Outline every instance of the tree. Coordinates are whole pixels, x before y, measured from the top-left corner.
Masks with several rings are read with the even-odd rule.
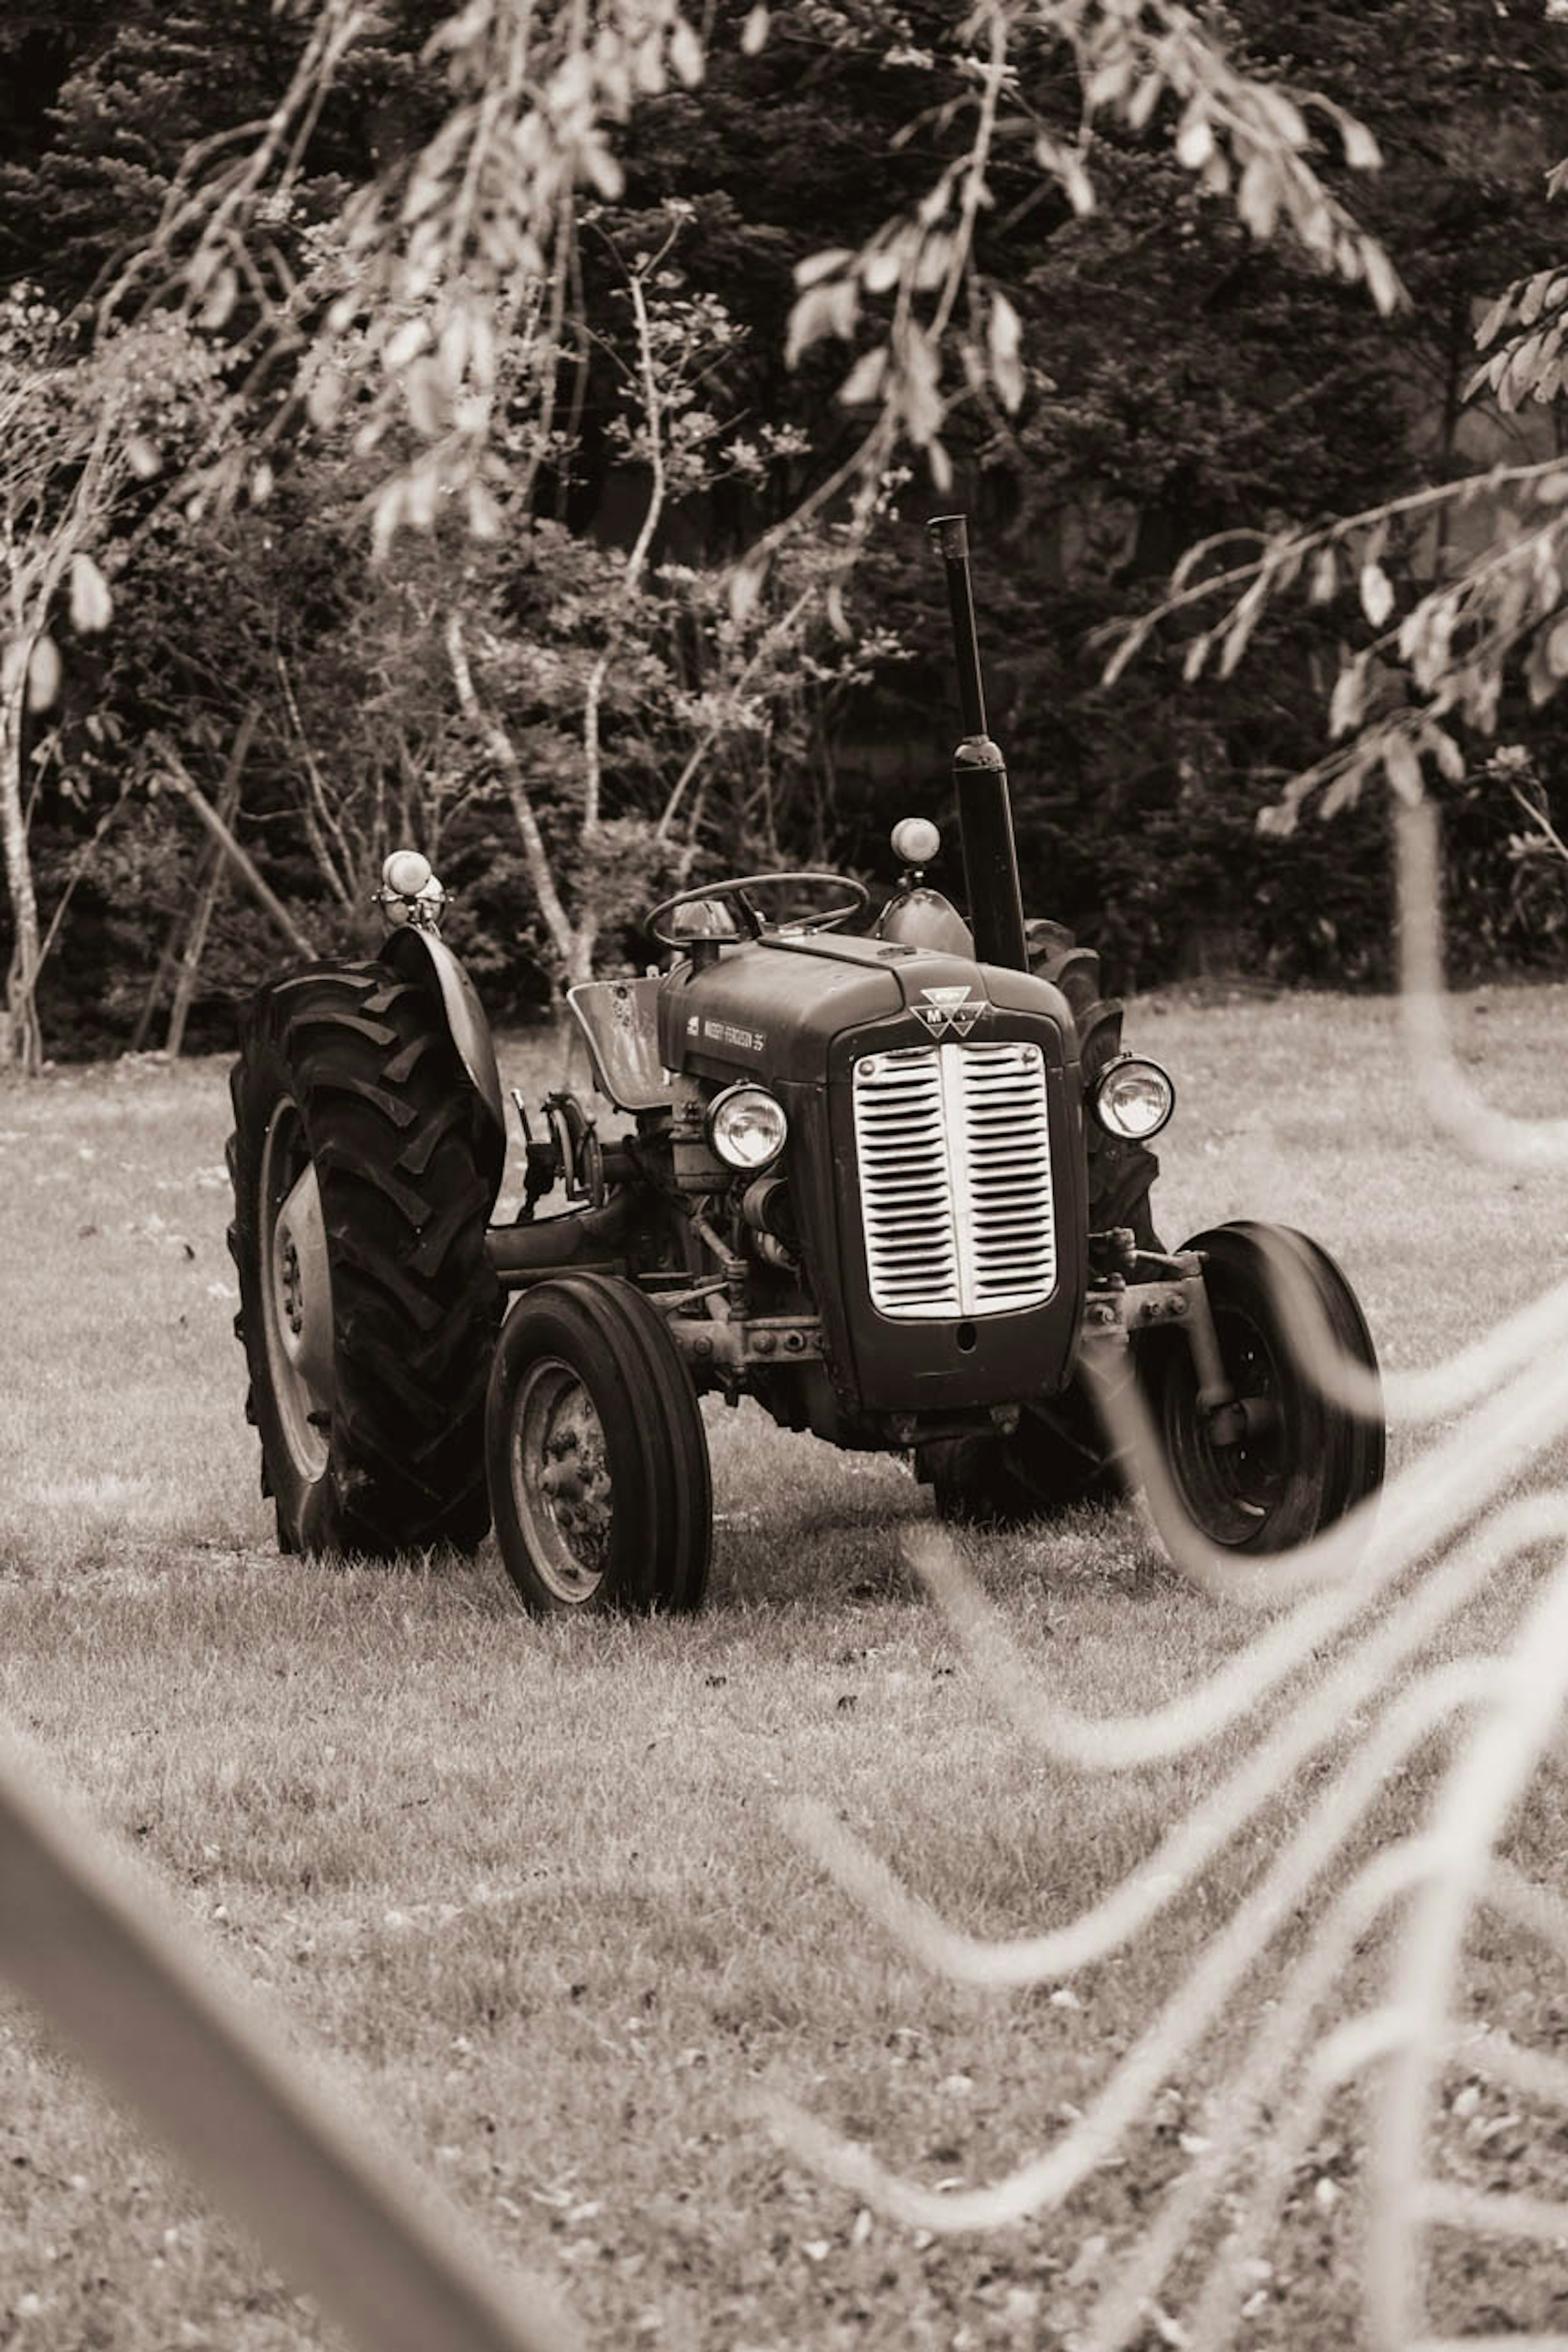
[[[118,0],[76,52],[58,110],[58,162],[12,218],[45,220],[57,183],[89,192],[73,268],[101,267],[133,190],[101,136],[103,92],[123,79],[158,224],[108,308],[178,296],[253,400],[257,429],[205,488],[201,523],[265,571],[268,527],[300,549],[325,507],[346,595],[310,604],[333,641],[289,656],[299,727],[273,681],[256,771],[317,849],[322,888],[346,916],[374,815],[332,845],[310,772],[375,811],[374,731],[338,721],[384,622],[438,730],[408,738],[415,762],[461,749],[466,791],[496,789],[499,720],[526,766],[539,842],[566,877],[533,947],[559,971],[589,937],[576,897],[606,806],[605,904],[620,906],[687,758],[699,761],[684,797],[714,845],[752,824],[822,835],[826,799],[782,766],[831,710],[856,709],[855,730],[931,738],[940,672],[841,660],[819,619],[858,563],[857,604],[905,642],[937,630],[930,582],[871,530],[899,442],[1008,541],[987,569],[998,721],[1016,764],[1031,886],[1158,971],[1217,876],[1237,906],[1276,890],[1268,951],[1344,974],[1352,909],[1325,912],[1297,851],[1246,842],[1257,808],[1315,756],[1321,675],[1336,667],[1343,599],[1264,628],[1269,666],[1182,684],[1182,633],[1152,627],[1149,657],[1104,691],[1089,643],[1117,614],[1150,614],[1163,571],[1194,538],[1366,507],[1468,462],[1452,389],[1470,292],[1510,236],[1538,236],[1520,203],[1549,112],[1539,12],[1450,0],[1427,12],[1239,0],[1225,21],[1226,55],[1176,6],[994,0],[983,7],[792,5],[721,16],[704,42],[670,5],[383,12],[374,26],[340,5],[253,40],[192,0],[165,25]],[[625,399],[637,376],[624,224],[659,221],[668,197],[689,205],[679,251],[683,296],[751,329],[725,347],[706,478],[679,499],[658,493]],[[737,647],[789,603],[791,549],[816,577],[808,660],[778,665],[750,735],[710,724]],[[425,613],[458,598],[462,677],[423,623],[400,635],[357,570],[352,503],[363,494],[378,520],[388,596],[426,569]],[[834,747],[857,796],[831,813],[840,852],[869,844],[876,780],[853,742]],[[220,139],[229,86],[268,127],[179,164],[161,129]],[[754,473],[717,460],[763,417],[792,436]],[[570,592],[556,613],[522,547],[543,552]],[[517,640],[522,628],[553,648],[548,695]],[[1376,230],[1420,300],[1383,313],[1394,279]],[[372,136],[353,131],[348,90],[371,93]],[[734,558],[728,619],[712,596],[724,557]]]
[[[105,565],[112,569],[111,536],[138,485],[157,471],[162,459],[148,430],[155,417],[160,434],[190,434],[211,408],[212,361],[177,320],[154,318],[112,335],[85,355],[74,348],[56,312],[24,288],[0,304],[0,824],[12,920],[12,946],[0,1031],[0,1063],[36,1068],[43,1052],[36,1006],[42,946],[29,842],[28,714],[47,712],[58,693],[62,662],[55,631],[66,623],[80,636],[106,627],[112,608]]]

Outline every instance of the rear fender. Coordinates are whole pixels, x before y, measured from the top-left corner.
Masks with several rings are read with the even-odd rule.
[[[435,933],[412,924],[392,930],[379,950],[380,959],[407,980],[435,981],[453,1046],[487,1113],[486,1128],[492,1140],[485,1159],[494,1197],[499,1193],[508,1145],[503,1093],[491,1033],[480,1000],[459,959]]]

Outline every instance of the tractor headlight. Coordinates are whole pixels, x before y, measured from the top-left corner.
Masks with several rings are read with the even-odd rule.
[[[1125,1055],[1110,1063],[1093,1084],[1089,1100],[1096,1118],[1106,1130],[1122,1139],[1143,1142],[1160,1131],[1170,1118],[1174,1106],[1174,1086],[1169,1076],[1154,1062]]]
[[[756,1085],[740,1084],[724,1090],[710,1105],[707,1118],[708,1139],[716,1155],[729,1166],[740,1171],[754,1171],[767,1166],[783,1150],[789,1128],[784,1107],[765,1089]]]

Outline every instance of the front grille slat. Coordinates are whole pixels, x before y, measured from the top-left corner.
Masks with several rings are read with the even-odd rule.
[[[903,1319],[930,1320],[1018,1311],[1047,1302],[1057,1284],[1056,1230],[1043,1055],[1037,1044],[1022,1041],[956,1042],[864,1056],[855,1066],[852,1092],[862,1213],[873,1302],[882,1313]]]

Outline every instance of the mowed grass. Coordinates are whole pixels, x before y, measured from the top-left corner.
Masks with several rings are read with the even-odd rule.
[[[1068,1918],[1110,1887],[1246,1748],[1244,1726],[1196,1758],[1092,1780],[1026,1755],[903,1563],[900,1539],[930,1504],[899,1465],[779,1434],[752,1409],[709,1408],[719,1525],[710,1608],[695,1622],[537,1624],[520,1612],[494,1557],[339,1570],[279,1557],[258,1485],[225,1240],[225,1067],[141,1061],[1,1091],[0,1707],[146,1869],[228,1977],[394,2140],[468,2206],[500,2259],[550,2276],[595,2343],[764,2352],[821,2347],[1053,2346],[1070,2336],[1211,2120],[1229,2070],[1321,1906],[1304,1907],[1120,2151],[1060,2210],[993,2237],[931,2238],[888,2224],[780,2155],[753,2110],[758,2090],[782,2088],[921,2180],[982,2183],[1050,2142],[1085,2105],[1307,1811],[1324,1763],[1286,1791],[1135,1944],[1065,1985],[997,1997],[933,1982],[861,1919],[782,1826],[787,1800],[826,1799],[955,1924],[1017,1935]],[[1156,1202],[1168,1241],[1238,1214],[1299,1223],[1335,1252],[1355,1281],[1386,1363],[1431,1363],[1568,1273],[1568,1180],[1464,1164],[1424,1126],[1387,1003],[1306,997],[1206,1006],[1152,999],[1132,1009],[1129,1040],[1172,1067],[1182,1094]],[[0,1996],[0,2343],[55,2347],[308,2347],[328,2340],[310,2311],[174,2164],[115,2114],[29,2013]],[[1187,1687],[1258,1629],[1179,1581],[1129,1506],[963,1549],[1037,1664],[1041,1705],[1124,1712]],[[1248,2294],[1246,2344],[1354,2341],[1360,2121],[1348,2101],[1318,2135]],[[1458,1040],[1479,1084],[1513,1111],[1563,1111],[1565,988],[1458,998]],[[1442,2328],[1540,2329],[1568,2324],[1568,2254],[1442,2234],[1432,2305]],[[1449,2074],[1436,2161],[1475,2185],[1568,2195],[1564,2119],[1467,2083]],[[1466,2012],[1561,2054],[1568,2035],[1565,1975],[1485,1929],[1471,1947]],[[1556,1758],[1515,1826],[1510,1852],[1533,1876],[1563,1881],[1564,1774]],[[1441,1655],[1503,1643],[1541,1580],[1534,1560],[1511,1567],[1444,1639]],[[1340,1870],[1417,1822],[1447,1751],[1433,1742],[1353,1839]],[[555,1048],[519,1042],[505,1071],[531,1097],[561,1076]],[[1215,2227],[1170,2284],[1147,2340],[1179,2326]],[[1374,1944],[1341,1990],[1347,2008],[1376,2000],[1383,1953]],[[1396,1432],[1395,1467],[1444,1437]],[[1560,1443],[1529,1483],[1568,1477]]]

